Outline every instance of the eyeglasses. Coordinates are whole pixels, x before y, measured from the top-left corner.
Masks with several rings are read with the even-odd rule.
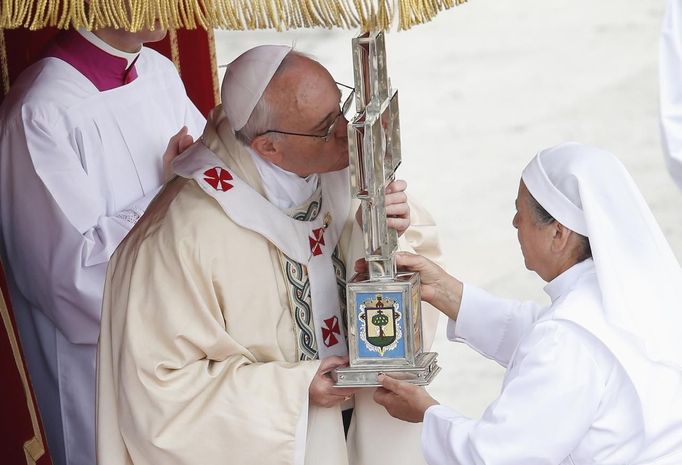
[[[334,119],[323,135],[292,132],[270,129],[258,135],[263,135],[269,133],[275,133],[295,136],[310,137],[322,139],[326,142],[329,141],[336,128],[336,124],[341,116],[347,119],[350,108],[354,98],[355,89],[353,87],[337,82],[336,83],[341,91],[343,97],[344,89],[350,92],[340,105],[339,112]]]

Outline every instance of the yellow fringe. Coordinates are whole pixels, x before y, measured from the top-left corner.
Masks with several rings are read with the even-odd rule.
[[[0,75],[2,86],[2,96],[6,95],[9,91],[10,84],[9,81],[9,75],[7,55],[6,45],[5,41],[4,32],[1,28],[0,31]]]
[[[63,29],[70,28],[98,29],[104,27],[122,28],[133,31],[158,27],[173,29],[181,28],[194,29],[198,27],[209,29],[215,28],[236,30],[249,29],[273,29],[280,30],[316,27],[360,28],[364,31],[389,29],[394,21],[395,14],[399,15],[398,26],[401,31],[429,21],[441,11],[462,3],[468,0],[127,0],[90,0],[88,8],[86,0],[2,0],[0,8],[0,29],[26,27],[33,30],[53,26]]]
[[[211,69],[212,83],[215,104],[219,104],[221,100],[219,86],[218,76],[217,57],[215,47],[215,37],[213,29],[207,31]]]
[[[168,34],[170,44],[171,48],[171,58],[179,74],[182,75],[182,71],[181,66],[178,40],[177,36],[177,32],[174,30],[170,30]]]
[[[400,0],[400,29],[408,29],[413,26],[418,24],[422,24],[431,20],[441,11],[466,2],[468,0]]]

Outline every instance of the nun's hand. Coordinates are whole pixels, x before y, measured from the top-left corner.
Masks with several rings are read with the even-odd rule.
[[[460,308],[463,291],[463,283],[448,273],[435,263],[422,256],[405,252],[400,252],[395,255],[397,265],[400,270],[405,270],[419,273],[421,284],[421,299],[435,307],[451,319],[456,320]],[[355,262],[355,272],[367,272],[367,263],[363,258]]]
[[[408,422],[417,423],[422,422],[426,411],[429,407],[440,404],[434,399],[421,387],[402,381],[397,380],[385,375],[379,375],[379,381],[383,386],[375,391],[374,398],[375,402],[383,406],[391,416]]]

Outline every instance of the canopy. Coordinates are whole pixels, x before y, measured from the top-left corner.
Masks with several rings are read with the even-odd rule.
[[[296,28],[325,27],[355,28],[360,27],[363,31],[388,29],[395,23],[399,29],[408,29],[415,25],[429,21],[441,11],[468,0],[128,0],[48,0],[4,0],[0,9],[0,29],[24,27],[34,30],[46,27],[95,29],[105,27],[124,28],[131,31],[147,28],[153,29],[157,23],[164,28],[177,29],[181,28],[192,29],[200,27],[206,30],[217,28],[234,30],[270,28],[280,30]]]

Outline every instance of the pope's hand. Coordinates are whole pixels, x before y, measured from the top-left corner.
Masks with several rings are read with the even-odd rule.
[[[394,417],[406,421],[415,423],[422,422],[426,411],[430,406],[439,404],[436,400],[431,397],[423,388],[406,382],[397,380],[385,375],[379,375],[379,381],[383,386],[375,391],[374,400],[379,404],[386,408],[387,412]]]
[[[394,229],[398,232],[398,236],[401,236],[410,225],[410,209],[407,200],[407,196],[405,192],[407,185],[406,181],[402,180],[395,180],[388,185],[385,190],[385,205],[388,227]],[[356,221],[362,227],[362,209],[358,208],[356,212]]]
[[[387,220],[387,226],[397,231],[400,237],[410,225],[410,210],[407,201],[407,196],[405,192],[407,185],[406,181],[402,180],[395,180],[388,185],[385,191],[385,200]]]
[[[333,356],[321,360],[320,366],[311,383],[309,389],[309,400],[312,405],[324,407],[332,407],[350,399],[352,395],[358,391],[358,388],[335,388],[333,380],[330,375],[330,372],[337,367],[343,367],[348,365],[348,359],[344,357]]]
[[[188,134],[188,130],[185,125],[180,131],[170,138],[167,148],[162,158],[163,168],[163,182],[165,183],[172,179],[174,175],[171,161],[189,147],[193,142],[192,136]]]

